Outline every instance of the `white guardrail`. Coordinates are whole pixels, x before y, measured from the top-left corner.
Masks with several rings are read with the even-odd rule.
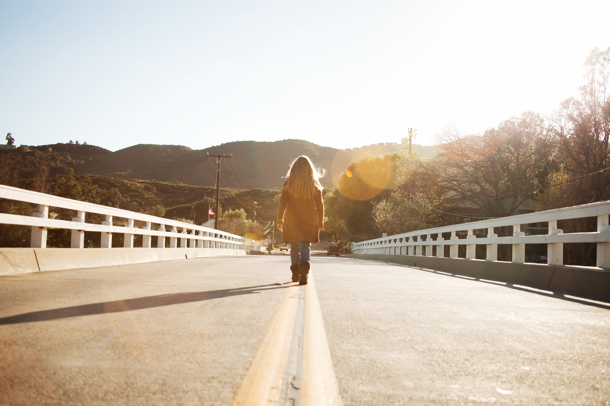
[[[458,258],[458,246],[466,246],[465,259],[475,259],[477,245],[486,245],[486,261],[498,261],[498,245],[503,244],[512,245],[512,263],[525,263],[525,246],[529,244],[547,244],[547,265],[563,265],[563,243],[595,243],[597,248],[597,268],[610,269],[610,229],[609,225],[610,201],[606,201],[584,205],[495,219],[466,223],[399,234],[365,241],[353,244],[353,254],[413,255],[418,256],[433,256],[433,250],[437,252],[434,257],[445,258],[445,246],[450,246],[448,258]],[[593,232],[563,234],[562,230],[557,228],[557,222],[561,220],[570,220],[592,217],[597,219],[597,230]],[[493,230],[500,227],[512,227],[513,235],[498,237]],[[539,231],[544,230],[545,234],[529,235],[522,231],[522,225],[538,225],[529,228]],[[483,230],[484,237],[477,238],[474,230]],[[443,233],[451,233],[450,239],[443,239]],[[460,239],[458,233],[466,236]],[[548,224],[548,229],[544,223]]]
[[[157,236],[157,248],[166,248],[166,237],[169,237],[169,248],[206,248],[253,249],[255,244],[254,240],[225,232],[178,221],[80,201],[73,200],[3,185],[0,185],[0,198],[37,205],[37,207],[31,216],[0,213],[0,223],[31,227],[31,248],[47,248],[47,230],[50,228],[71,230],[71,248],[85,248],[84,232],[101,232],[101,248],[112,248],[112,234],[124,234],[124,248],[134,248],[134,235],[142,235],[142,248],[152,248],[152,237]],[[49,218],[49,208],[59,208],[77,211],[77,216],[70,221]],[[106,220],[99,224],[86,222],[86,213],[104,215]],[[127,222],[124,226],[113,225],[113,218],[120,218]],[[135,226],[135,221],[144,222],[143,227],[139,228]]]

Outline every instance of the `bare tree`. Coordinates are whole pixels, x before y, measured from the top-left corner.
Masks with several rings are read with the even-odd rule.
[[[545,123],[541,116],[532,112],[526,112],[519,117],[515,117],[505,121],[496,128],[488,130],[481,136],[463,136],[452,130],[446,131],[441,137],[440,154],[428,166],[438,177],[438,184],[440,195],[447,204],[471,208],[486,216],[503,216],[517,214],[524,203],[531,198],[533,192],[546,184],[549,171],[552,165],[550,146],[546,138]]]
[[[557,146],[559,160],[567,178],[584,178],[572,183],[571,188],[572,204],[580,204],[609,199],[610,195],[610,171],[600,172],[608,168],[610,164],[609,150],[610,130],[610,96],[608,92],[608,84],[610,73],[610,47],[605,52],[595,48],[589,55],[584,65],[586,84],[580,88],[580,99],[572,98],[565,100],[552,121],[551,130]]]

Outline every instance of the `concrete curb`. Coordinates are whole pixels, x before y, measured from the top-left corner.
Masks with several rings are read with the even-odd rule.
[[[249,251],[233,249],[189,248],[116,248],[108,249],[98,248],[94,249],[50,248],[43,249],[21,248],[0,248],[0,275],[8,275],[44,271],[51,271],[131,264],[166,260],[187,259],[204,257],[223,256],[248,255]]]
[[[520,264],[505,262],[478,260],[399,255],[358,254],[348,254],[347,257],[359,259],[374,260],[430,269],[457,275],[502,282],[509,284],[526,286],[539,289],[595,299],[610,300],[610,271],[592,268],[565,266],[551,266],[543,264]]]

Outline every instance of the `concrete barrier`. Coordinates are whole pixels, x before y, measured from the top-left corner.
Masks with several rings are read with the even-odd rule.
[[[2,248],[0,251],[0,275],[8,275],[39,271],[39,268],[34,249],[28,248]]]
[[[346,257],[361,259],[374,260],[400,264],[445,272],[451,274],[502,282],[513,285],[518,285],[594,299],[610,300],[610,271],[594,268],[563,266],[551,266],[543,264],[523,264],[495,261],[475,260],[399,255],[363,254],[350,254]]]
[[[0,275],[8,275],[44,271],[51,271],[121,265],[158,261],[220,256],[248,255],[248,251],[236,249],[186,248],[114,248],[110,249],[98,248],[93,249],[57,248],[34,249],[30,248],[0,248]]]

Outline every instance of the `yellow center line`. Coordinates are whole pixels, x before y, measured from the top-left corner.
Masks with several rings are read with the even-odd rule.
[[[302,377],[301,406],[341,406],[342,403],[328,345],[313,275],[309,274],[306,296],[306,314],[304,348]]]
[[[232,402],[232,406],[251,405],[274,405],[278,403],[286,360],[289,348],[292,328],[295,317],[298,300],[299,285],[288,286],[282,298],[277,312],[269,327],[265,336],[258,349],[251,365],[245,377]]]
[[[296,314],[300,287],[295,284],[287,288],[276,313],[245,377],[232,402],[232,406],[253,405],[279,405],[282,385]],[[315,285],[312,273],[310,273],[308,284],[304,287],[306,291],[305,320],[303,353],[298,355],[303,357],[301,375],[302,383],[299,401],[301,406],[341,406],[342,402],[333,368]]]

